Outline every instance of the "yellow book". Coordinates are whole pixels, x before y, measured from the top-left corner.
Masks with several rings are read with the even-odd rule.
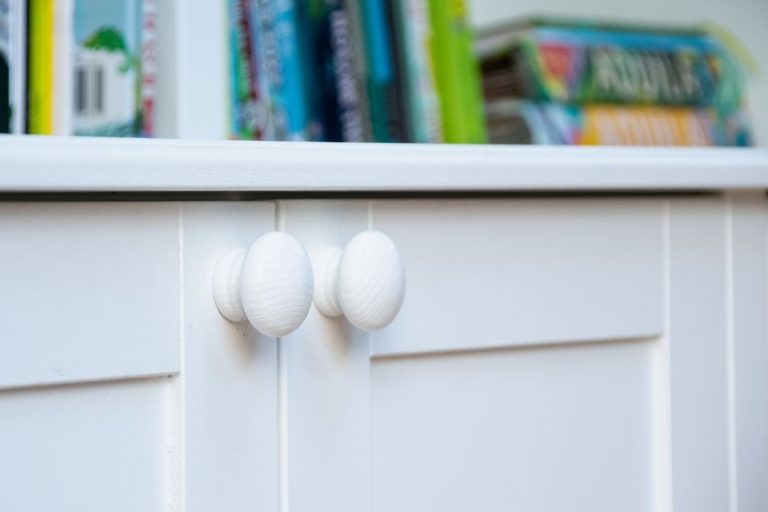
[[[28,117],[28,132],[32,134],[53,134],[53,68],[54,0],[29,0],[28,6],[29,26],[29,50]]]
[[[700,146],[708,146],[717,145],[711,134],[713,121],[708,111],[682,107],[667,107],[641,106],[625,107],[588,105],[583,108],[583,130],[581,144],[588,145]]]

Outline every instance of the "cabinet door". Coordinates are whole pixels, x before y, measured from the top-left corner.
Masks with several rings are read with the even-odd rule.
[[[325,511],[368,510],[370,470],[369,387],[370,357],[370,336],[353,328],[342,318],[331,319],[324,317],[313,307],[303,325],[294,333],[279,340],[280,400],[280,429],[281,501],[292,511]],[[344,245],[353,235],[368,228],[368,203],[364,201],[292,201],[280,204],[279,219],[287,232],[297,237],[309,251],[329,245]]]
[[[647,510],[652,506],[654,493],[653,443],[656,432],[652,394],[656,340],[663,330],[663,201],[655,200],[610,201],[597,199],[511,201],[507,200],[379,201],[368,203],[289,202],[284,205],[285,229],[311,248],[331,243],[343,246],[352,235],[370,226],[388,234],[400,248],[408,272],[406,298],[399,316],[389,327],[372,334],[356,331],[343,319],[327,319],[314,311],[302,329],[281,341],[281,377],[285,382],[285,443],[288,500],[294,510],[462,510],[519,508],[523,510]]]
[[[176,475],[181,509],[190,512],[217,510],[238,511],[276,511],[278,504],[278,411],[277,346],[275,340],[258,334],[246,321],[235,325],[219,315],[212,297],[211,285],[214,266],[222,253],[231,249],[247,248],[260,236],[275,229],[274,203],[261,202],[182,203],[183,240],[183,294],[182,367],[171,404],[174,408],[176,431],[171,443],[178,449]]]
[[[329,244],[343,245],[354,234],[369,227],[384,231],[398,244],[408,270],[406,298],[399,315],[390,326],[373,333],[358,332],[342,319],[327,319],[313,310],[303,328],[280,341],[282,493],[292,510],[584,510],[725,510],[729,501],[749,495],[754,503],[763,503],[762,492],[752,484],[735,490],[732,465],[765,469],[765,459],[751,455],[735,457],[732,428],[768,433],[752,419],[738,418],[766,392],[753,382],[742,383],[744,405],[734,404],[729,386],[735,372],[728,355],[729,229],[728,205],[723,198],[581,198],[470,200],[396,200],[365,202],[285,202],[282,214],[285,229],[311,248]],[[748,338],[751,354],[757,355],[756,340]],[[752,226],[749,236],[766,237]]]
[[[231,324],[219,315],[211,294],[212,271],[219,255],[228,249],[246,248],[260,235],[276,228],[273,203],[157,203],[11,203],[0,206],[0,240],[8,242],[0,259],[4,290],[15,299],[4,303],[0,355],[0,395],[0,510],[48,511],[111,510],[137,511],[276,510],[278,497],[277,348],[274,340],[262,338],[246,324]]]
[[[179,370],[179,240],[178,205],[171,203],[75,203],[58,202],[40,203],[11,202],[0,204],[0,279],[7,298],[0,310],[0,389],[172,374]]]

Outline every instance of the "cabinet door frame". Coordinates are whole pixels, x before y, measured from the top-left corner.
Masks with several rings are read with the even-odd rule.
[[[767,319],[768,208],[763,193],[736,193],[725,196],[656,196],[663,209],[663,320],[661,332],[649,333],[641,343],[652,343],[651,415],[653,460],[649,498],[657,510],[717,510],[768,506],[768,493],[757,476],[768,474],[768,386],[766,380],[768,362]],[[281,499],[298,512],[309,510],[373,510],[371,427],[372,365],[388,354],[375,354],[375,334],[363,333],[350,327],[343,319],[325,319],[313,308],[304,327],[280,341],[281,437]],[[343,245],[354,233],[367,228],[378,228],[375,201],[316,200],[280,202],[278,224],[308,246]],[[703,399],[695,393],[700,382],[707,391]],[[390,357],[429,357],[429,352],[420,355],[394,354]],[[607,346],[636,340],[604,340]]]

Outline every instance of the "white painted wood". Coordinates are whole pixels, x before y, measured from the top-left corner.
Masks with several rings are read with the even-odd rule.
[[[390,324],[401,308],[405,294],[406,282],[405,268],[397,248],[393,241],[383,233],[373,230],[367,230],[356,235],[347,243],[339,267],[338,293],[340,305],[348,321],[361,330],[370,331],[379,330]]]
[[[373,227],[388,234],[398,246],[409,273],[408,291],[401,311],[390,326],[374,334],[374,353],[379,355],[495,347],[526,344],[654,336],[662,332],[663,283],[662,202],[656,199],[542,199],[534,200],[397,200],[373,202]]]
[[[177,205],[172,203],[2,203],[0,208],[0,281],[4,296],[0,316],[0,388],[175,373],[179,370],[179,262]]]
[[[181,466],[178,472],[181,498],[186,512],[206,512],[211,510],[244,511],[276,511],[278,504],[278,431],[277,346],[275,340],[259,334],[247,324],[233,324],[219,314],[211,297],[211,281],[215,264],[221,254],[233,247],[245,247],[263,233],[275,228],[274,205],[270,203],[201,203],[182,204],[184,269],[183,306],[183,362],[176,402],[181,404],[178,420],[183,436],[181,452],[176,458]]]
[[[290,336],[280,339],[281,403],[281,509],[296,512],[356,512],[370,510],[370,476],[369,377],[370,334],[355,329],[342,317],[328,318],[313,307],[304,325]],[[342,246],[357,233],[368,228],[367,201],[286,201],[280,203],[281,219],[285,230],[298,238],[310,252],[330,246]]]
[[[30,512],[101,510],[133,512],[138,510],[159,512],[168,510],[165,469],[166,378],[136,380],[7,391],[0,393],[0,511],[24,510]]]
[[[753,149],[618,148],[385,144],[333,144],[269,142],[145,140],[0,136],[1,171],[0,191],[299,191],[314,194],[331,191],[462,191],[693,190],[731,188],[768,188],[768,151]]]
[[[319,247],[310,254],[313,268],[314,278],[313,305],[324,315],[330,317],[340,317],[343,313],[338,295],[338,288],[339,268],[344,250],[335,246]]]
[[[160,203],[0,203],[0,281],[9,293],[0,310],[0,378],[15,376],[11,386],[39,386],[0,391],[0,480],[0,510],[259,510],[356,512],[360,510],[601,510],[747,511],[765,509],[768,468],[768,206],[762,191],[691,197],[577,197],[469,199],[313,200],[263,201]],[[283,339],[267,338],[246,324],[233,324],[219,314],[210,290],[220,256],[278,228],[312,252],[344,245],[358,233],[374,228],[390,236],[408,268],[408,291],[401,312],[391,325],[372,335],[311,308],[305,324]],[[51,357],[70,365],[64,379],[51,381]],[[117,381],[45,387],[39,384],[127,378]]]
[[[734,501],[738,511],[768,510],[768,380],[768,272],[768,206],[765,195],[760,193],[734,193],[729,196],[730,214],[730,263],[731,267],[730,340],[731,346],[732,422],[733,449],[732,460]]]
[[[651,341],[522,348],[509,350],[375,360],[371,376],[372,511],[475,510],[574,511],[648,511],[652,509]]]
[[[283,232],[273,231],[259,237],[246,252],[236,249],[224,253],[217,262],[212,281],[213,298],[220,313],[230,321],[239,322],[247,318],[254,328],[268,336],[277,337],[289,334],[298,328],[306,317],[312,302],[314,280],[312,266],[306,251],[296,239]]]
[[[726,242],[726,204],[721,198],[698,198],[694,199],[675,199],[670,202],[669,233],[669,333],[669,382],[671,421],[671,458],[673,511],[678,512],[721,512],[729,509],[729,478],[728,431],[729,413],[726,369],[727,365]]]
[[[307,252],[297,240],[284,232],[273,231],[259,237],[251,246],[247,253],[243,264],[240,294],[245,314],[254,328],[268,336],[277,337],[288,335],[299,327],[307,316],[312,300],[314,281],[311,264]]]
[[[246,249],[233,249],[223,253],[218,259],[214,269],[212,281],[212,290],[214,301],[220,314],[232,322],[241,322],[245,320],[246,316],[240,296],[243,265],[246,253]]]
[[[200,139],[226,139],[229,135],[228,119],[229,111],[230,64],[228,22],[225,3],[206,0],[158,0],[157,101],[156,106],[157,136],[167,138]]]
[[[405,269],[397,247],[391,239],[381,232],[373,230],[366,230],[354,236],[346,245],[343,251],[337,247],[326,248],[317,253],[314,262],[317,286],[321,288],[315,294],[315,304],[319,311],[327,316],[335,317],[343,313],[348,321],[359,329],[367,331],[379,330],[389,324],[397,314],[403,302],[405,291]]]

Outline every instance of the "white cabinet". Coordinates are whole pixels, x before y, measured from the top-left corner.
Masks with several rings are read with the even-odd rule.
[[[285,227],[311,250],[328,244],[342,245],[358,231],[372,227],[394,238],[409,270],[406,299],[397,320],[379,332],[365,333],[313,311],[302,329],[280,341],[284,498],[292,510],[508,510],[760,510],[768,505],[768,495],[752,474],[767,469],[766,430],[766,350],[765,281],[766,205],[761,193],[732,196],[502,199],[378,200],[369,202],[287,201],[280,205]],[[752,278],[733,280],[750,269]]]
[[[8,292],[0,310],[0,388],[135,377],[176,373],[179,369],[179,232],[177,208],[173,204],[150,203],[40,203],[11,202],[0,205],[0,281]]]
[[[249,247],[258,236],[275,229],[275,207],[271,202],[190,202],[179,205],[183,225],[182,330],[182,371],[173,384],[169,403],[174,415],[169,425],[176,452],[172,459],[175,465],[169,469],[175,485],[168,491],[175,510],[201,511],[218,510],[240,511],[276,510],[278,493],[278,411],[279,403],[277,345],[274,339],[261,336],[246,324],[232,324],[220,316],[212,299],[211,286],[214,266],[220,255],[227,250]]]
[[[0,205],[1,271],[4,292],[0,346],[0,385],[17,389],[0,390],[0,510],[277,510],[278,373],[276,340],[263,338],[244,325],[233,325],[222,319],[211,299],[211,277],[217,257],[227,249],[247,247],[260,235],[275,228],[274,204],[268,202],[176,203],[11,203]]]
[[[336,188],[373,147],[355,148],[328,182],[319,169],[333,163],[335,146],[318,146],[318,161],[307,160],[308,146],[237,145],[229,153],[211,147],[133,141],[119,151],[104,141],[94,158],[77,160],[87,170],[73,181],[53,172],[55,186],[82,188],[78,179],[98,178],[97,159],[111,155],[116,166],[146,158],[136,172],[158,183],[134,196],[56,196],[3,196],[0,206],[0,469],[0,510],[354,511],[447,510],[750,512],[768,510],[768,203],[764,193],[768,154],[715,152],[696,161],[661,151],[633,159],[617,151],[573,153],[572,167],[525,149],[516,165],[539,166],[543,179],[525,186],[533,192],[511,194],[522,173],[489,198],[470,187],[460,197],[414,185],[415,194],[394,190],[384,196],[340,190],[320,196],[298,186],[302,178]],[[262,336],[247,323],[233,324],[219,314],[212,296],[213,269],[222,253],[247,247],[272,229],[289,233],[309,251],[339,246],[368,228],[381,231],[395,241],[406,267],[406,296],[397,318],[381,330],[363,333],[342,317],[326,318],[313,307],[301,328],[279,340]],[[454,188],[462,177],[454,155],[471,160],[484,149],[395,148],[373,165],[389,185],[406,175],[420,184],[417,155],[432,174],[442,161]],[[52,158],[74,158],[75,148],[56,140],[28,169],[0,174],[0,191],[30,187],[31,175],[45,181]],[[289,184],[265,180],[270,196],[186,194],[198,184],[231,193],[276,170],[287,173]],[[595,183],[627,167],[600,193],[560,189],[571,171]],[[492,148],[482,187],[502,180],[512,150]],[[709,165],[699,190],[685,192],[677,185],[699,165]],[[647,188],[664,171],[656,191],[630,194],[625,188]],[[22,162],[20,148],[10,160]]]

